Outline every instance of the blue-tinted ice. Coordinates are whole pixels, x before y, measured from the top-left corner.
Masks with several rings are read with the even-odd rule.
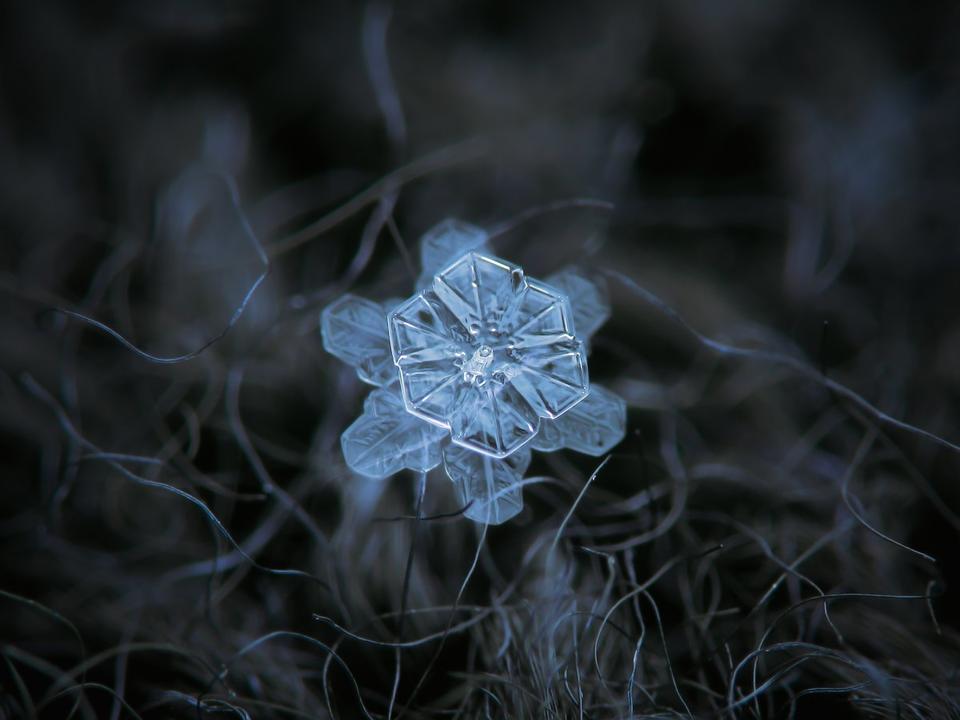
[[[452,444],[444,450],[443,456],[446,472],[453,482],[460,500],[466,508],[465,516],[478,522],[490,524],[500,524],[512,518],[523,509],[522,491],[519,484],[531,460],[530,452],[526,447],[501,460]]]
[[[571,310],[566,296],[547,285],[525,277],[521,267],[492,256],[471,251],[436,275],[432,285],[392,311],[389,320],[393,360],[399,368],[403,396],[408,412],[450,430],[453,443],[500,459],[508,456],[531,440],[540,428],[540,418],[557,418],[587,396],[589,387],[586,356],[582,342],[576,337]]]
[[[447,433],[442,429],[424,422],[406,412],[396,386],[374,390],[365,400],[363,414],[340,437],[345,459],[349,467],[359,474],[374,478],[384,478],[406,468],[417,471],[426,472],[441,463],[441,442]]]
[[[594,383],[587,398],[561,417],[551,421],[543,421],[539,432],[532,442],[532,448],[547,452],[567,448],[593,456],[600,456],[606,453],[621,441],[625,433],[626,417],[626,405],[621,397]]]
[[[585,342],[598,330],[609,317],[610,311],[606,287],[602,278],[592,277],[578,267],[571,267],[548,277],[548,283],[566,295],[571,305],[578,337]]]
[[[424,234],[420,241],[421,274],[418,279],[417,288],[422,289],[432,284],[435,275],[461,256],[472,251],[485,251],[488,234],[482,228],[456,219],[446,219],[433,227]]]
[[[348,294],[343,296],[324,309],[321,315],[321,332],[324,348],[329,352],[348,364],[355,367],[361,380],[376,386],[385,385],[397,380],[397,369],[392,360],[386,322],[386,312],[383,305]]]
[[[547,284],[527,277],[521,268],[490,253],[483,229],[455,220],[445,220],[422,236],[420,251],[423,268],[418,293],[405,301],[392,299],[377,303],[347,294],[324,309],[320,323],[325,349],[356,368],[360,379],[379,387],[366,399],[363,415],[342,434],[342,446],[347,466],[364,477],[384,478],[404,468],[425,472],[442,463],[471,519],[490,524],[503,523],[523,508],[520,481],[530,462],[530,448],[546,451],[568,448],[596,456],[606,453],[624,437],[625,403],[606,388],[589,386],[585,342],[610,315],[604,285],[576,267],[551,275]]]

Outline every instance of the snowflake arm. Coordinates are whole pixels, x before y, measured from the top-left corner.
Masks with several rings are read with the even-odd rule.
[[[549,277],[548,282],[566,295],[571,305],[577,334],[583,341],[587,341],[609,318],[610,310],[606,284],[601,277],[592,277],[578,267],[569,267]]]
[[[600,456],[605,454],[624,438],[626,423],[626,406],[624,400],[614,393],[601,386],[593,384],[588,397],[561,417],[555,420],[542,422],[539,432],[530,445],[535,449],[546,452],[567,448],[593,456]]]
[[[406,412],[396,387],[375,389],[365,400],[363,414],[341,435],[341,445],[347,465],[354,471],[367,477],[384,478],[406,468],[416,471],[425,472],[439,465],[441,461],[441,444],[446,435],[445,430],[429,424]]]
[[[521,481],[531,459],[530,449],[524,448],[503,459],[498,459],[455,445],[449,445],[443,453],[446,472],[454,484],[458,497],[466,508],[464,515],[477,522],[494,525],[503,523],[511,519],[523,509]]]
[[[417,282],[418,289],[426,288],[432,284],[435,275],[463,255],[472,251],[485,251],[488,235],[482,228],[456,219],[447,219],[434,226],[423,235],[420,242],[420,254],[422,271]]]
[[[359,378],[365,382],[377,386],[384,386],[396,380],[397,374],[391,354],[384,306],[347,293],[324,309],[321,315],[321,333],[324,349],[356,369]]]

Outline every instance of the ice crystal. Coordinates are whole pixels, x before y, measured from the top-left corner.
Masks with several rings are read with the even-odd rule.
[[[548,285],[526,278],[520,267],[492,256],[471,251],[436,275],[432,285],[395,309],[389,317],[392,356],[399,369],[403,396],[408,412],[450,430],[453,443],[499,458],[506,457],[533,439],[540,427],[540,418],[557,418],[588,396],[587,358],[582,343],[575,335],[571,310],[566,296]]]
[[[474,225],[455,219],[447,219],[436,225],[423,235],[420,242],[420,254],[422,271],[417,284],[419,290],[432,284],[435,274],[467,252],[484,250],[488,237],[486,231]]]
[[[355,472],[373,478],[384,478],[406,468],[417,471],[426,472],[441,463],[441,442],[446,434],[443,429],[423,422],[407,412],[395,384],[389,388],[381,388],[374,391],[368,396],[364,404],[364,413],[341,435],[341,444],[346,462]]]
[[[604,285],[577,268],[569,268],[549,277],[549,284],[528,278],[520,267],[494,256],[487,247],[488,235],[480,228],[455,220],[445,220],[421,238],[420,256],[423,269],[416,294],[407,300],[389,299],[379,304],[348,294],[328,306],[320,316],[324,348],[356,369],[360,380],[378,386],[365,401],[363,414],[341,435],[345,463],[359,475],[382,479],[404,468],[425,473],[442,463],[470,519],[495,525],[513,518],[523,507],[521,480],[531,460],[530,447],[547,452],[566,448],[592,455],[603,455],[622,439],[625,429],[625,402],[608,389],[589,385],[585,343],[610,315]]]
[[[532,442],[532,448],[547,452],[567,448],[589,455],[598,456],[605,454],[623,438],[625,432],[626,408],[624,400],[601,386],[594,384],[587,398],[561,417],[552,421],[544,421],[538,434]]]
[[[386,312],[383,306],[362,298],[347,294],[325,308],[321,316],[321,332],[324,348],[333,355],[355,368],[360,379],[372,385],[381,386],[397,380],[397,371],[392,359],[385,317]]]
[[[548,283],[566,295],[572,308],[574,320],[578,336],[586,342],[606,321],[610,313],[605,284],[601,278],[590,277],[580,268],[570,267],[547,278]]]
[[[503,459],[498,459],[452,444],[442,452],[445,470],[453,482],[460,500],[466,509],[464,515],[475,521],[490,524],[500,524],[512,518],[523,509],[522,493],[519,484],[531,460],[530,449],[524,448]]]

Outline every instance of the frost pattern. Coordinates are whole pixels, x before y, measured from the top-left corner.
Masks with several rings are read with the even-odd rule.
[[[383,386],[396,380],[397,372],[391,355],[386,318],[385,306],[353,295],[347,294],[325,308],[321,316],[321,332],[324,349],[356,369],[360,380],[376,386]]]
[[[589,386],[586,355],[582,342],[575,336],[570,306],[566,296],[550,286],[526,278],[520,267],[490,255],[470,252],[435,276],[432,286],[393,310],[389,319],[393,358],[398,367],[404,401],[409,412],[450,431],[453,443],[502,459],[529,442],[539,430],[540,418],[557,418],[588,396]]]
[[[466,508],[464,515],[477,522],[495,525],[503,523],[517,515],[523,508],[522,490],[519,484],[532,458],[529,449],[524,448],[504,459],[498,459],[455,445],[449,445],[443,453],[445,469],[455,486],[459,498]]]
[[[404,468],[425,472],[440,464],[441,460],[440,444],[446,434],[443,429],[426,423],[407,412],[395,386],[374,391],[366,398],[363,414],[341,435],[341,443],[345,459],[350,468],[361,475],[374,478],[384,478]]]
[[[600,456],[606,453],[621,441],[625,434],[626,418],[626,406],[624,400],[614,393],[594,383],[587,398],[561,417],[553,421],[544,420],[537,436],[532,442],[532,447],[538,450],[547,452],[567,448],[593,456]]]

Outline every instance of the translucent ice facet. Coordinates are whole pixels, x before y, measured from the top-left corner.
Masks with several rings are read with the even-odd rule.
[[[425,472],[440,464],[442,458],[441,442],[446,435],[446,430],[425,422],[407,412],[396,386],[374,390],[365,400],[363,414],[341,435],[341,444],[347,465],[358,474],[373,478],[384,478],[404,468]]]
[[[384,314],[384,319],[389,315],[391,311],[402,303],[403,298],[390,298],[380,303],[382,309]]]
[[[394,362],[398,365],[404,402],[409,412],[441,427],[450,428],[453,443],[498,458],[504,458],[531,440],[539,429],[540,418],[558,418],[588,395],[589,388],[586,355],[582,342],[575,336],[570,305],[565,295],[548,285],[526,278],[520,267],[486,254],[471,252],[437,273],[431,285],[393,310],[389,316],[390,340]]]
[[[356,368],[360,379],[372,385],[383,386],[396,380],[397,372],[391,354],[385,308],[379,304],[348,294],[338,299],[324,309],[321,316],[321,332],[324,348],[333,355]]]
[[[449,445],[443,452],[445,470],[454,484],[461,502],[465,505],[469,504],[464,514],[473,521],[490,524],[500,524],[510,519],[520,512],[523,506],[522,491],[519,483],[530,462],[530,451],[525,448],[503,459],[498,459],[455,445]]]
[[[433,227],[422,236],[420,243],[420,251],[422,272],[418,280],[417,288],[429,287],[435,274],[461,256],[471,251],[483,251],[488,237],[486,230],[456,219],[446,219]]]
[[[531,446],[540,451],[554,451],[566,447],[585,454],[596,456],[603,455],[620,442],[625,434],[626,416],[626,405],[622,398],[604,387],[593,384],[588,397],[562,416],[554,420],[543,420],[539,431]]]
[[[610,314],[609,302],[605,283],[601,277],[589,277],[581,268],[569,267],[549,277],[547,282],[567,295],[573,311],[574,323],[578,337],[585,341],[591,337],[608,318]]]

